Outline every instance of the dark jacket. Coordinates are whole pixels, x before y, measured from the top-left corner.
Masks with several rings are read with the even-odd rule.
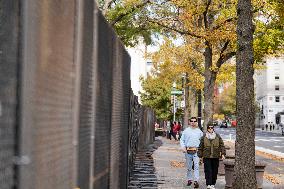
[[[219,158],[226,153],[224,143],[222,139],[219,134],[216,133],[216,135],[215,139],[211,140],[209,140],[204,134],[203,136],[200,140],[200,144],[198,150],[198,155],[199,157],[208,158]]]

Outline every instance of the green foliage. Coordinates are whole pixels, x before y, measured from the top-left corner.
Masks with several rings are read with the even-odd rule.
[[[125,45],[131,47],[136,46],[140,41],[148,45],[152,44],[152,39],[155,33],[159,32],[159,27],[154,26],[146,21],[148,16],[149,12],[147,8],[150,1],[146,0],[147,1],[139,0],[120,0],[118,1],[110,1],[108,2],[104,1],[100,1],[100,8],[102,9],[105,16],[110,23],[114,28],[116,32]],[[110,6],[106,7],[108,3]]]
[[[170,81],[166,80],[162,80],[162,79],[149,76],[145,79],[146,78],[141,78],[143,90],[145,91],[141,92],[140,93],[143,106],[144,105],[153,108],[156,114],[158,119],[167,119],[169,118],[171,114],[170,109],[171,108],[170,93],[172,84]]]
[[[216,100],[218,102],[215,102],[217,107],[217,113],[227,115],[225,116],[229,116],[236,115],[236,86],[234,82],[233,84],[229,86],[230,87],[224,89],[224,91],[218,96]]]
[[[261,7],[255,16],[254,21],[256,28],[254,34],[254,43],[255,63],[259,63],[263,62],[263,58],[264,58],[268,55],[276,56],[284,53],[284,15],[282,11],[284,11],[284,1],[278,0],[269,0],[266,2],[264,1],[265,4],[262,4]],[[260,5],[255,5],[256,8]]]

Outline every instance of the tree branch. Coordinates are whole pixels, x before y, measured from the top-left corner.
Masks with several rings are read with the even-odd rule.
[[[222,64],[223,54],[227,48],[230,42],[231,41],[227,40],[222,48],[220,52],[220,56],[216,64],[217,67],[220,68]]]
[[[193,69],[197,71],[197,73],[204,77],[205,75],[197,66],[195,62],[195,61],[192,60],[191,63]]]
[[[192,32],[187,31],[178,29],[177,28],[165,25],[157,21],[152,20],[148,20],[149,22],[154,23],[162,27],[176,32],[182,35],[189,35],[193,37],[204,39],[204,36],[198,35]]]
[[[150,3],[150,0],[147,0],[142,3],[132,7],[128,12],[120,14],[120,15],[110,22],[111,25],[113,26],[118,22],[124,17],[132,13],[136,10],[143,7],[147,4]]]
[[[227,19],[223,22],[218,25],[217,25],[211,29],[216,30],[222,27],[223,25],[224,27],[224,24],[234,21],[238,20],[237,19],[237,17],[232,17],[234,18],[229,18]]]
[[[222,55],[224,54],[220,55],[220,57],[217,62],[216,65],[218,69],[227,61],[231,58],[236,55],[236,53],[234,50],[233,52],[229,52],[229,53]]]
[[[203,11],[204,21],[205,29],[208,29],[209,26],[208,21],[207,14],[209,9],[210,3],[211,5],[211,0],[208,0],[206,7],[204,13]]]
[[[212,28],[212,30],[216,30],[222,27],[223,25],[224,27],[224,24],[234,21],[237,21],[237,17],[233,17],[226,19],[226,20],[218,25],[216,25],[216,26]],[[255,13],[262,9],[264,6],[263,4],[261,7],[260,5],[260,7],[253,10],[253,13]]]

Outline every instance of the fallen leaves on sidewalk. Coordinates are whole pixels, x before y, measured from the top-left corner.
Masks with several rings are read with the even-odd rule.
[[[170,161],[170,164],[172,167],[181,168],[185,167],[185,163],[183,162],[174,161]]]
[[[256,150],[256,155],[257,155],[268,158],[274,160],[282,162],[284,162],[284,158],[279,157],[271,154]]]
[[[281,183],[277,178],[267,173],[264,173],[264,178],[268,180],[274,184],[278,184],[277,185]]]

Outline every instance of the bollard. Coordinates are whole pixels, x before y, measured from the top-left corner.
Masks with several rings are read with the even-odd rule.
[[[233,159],[226,159],[228,160],[224,160],[225,170],[225,180],[226,182],[225,189],[229,189],[232,188],[232,185],[234,173],[234,168],[235,160]],[[256,161],[255,164],[256,176],[258,189],[262,189],[263,181],[264,172],[266,165],[267,164],[261,161]]]

